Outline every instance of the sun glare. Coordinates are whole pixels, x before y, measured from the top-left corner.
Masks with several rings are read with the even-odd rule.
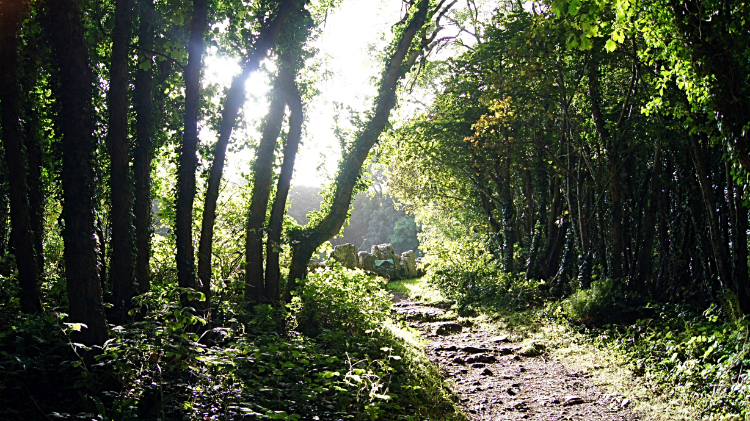
[[[348,108],[361,113],[366,110],[376,90],[371,79],[380,71],[374,60],[377,49],[385,45],[382,35],[388,34],[391,26],[399,20],[401,9],[401,0],[345,0],[340,7],[327,16],[322,35],[314,42],[319,52],[316,58],[321,64],[321,70],[332,76],[318,81],[318,89],[322,93],[306,106],[306,124],[301,147],[296,161],[293,185],[322,186],[335,174],[340,152],[339,143],[334,133],[337,109],[340,114],[338,124],[345,128],[351,128],[348,123]],[[237,148],[238,144],[257,142],[259,138],[258,125],[266,114],[268,104],[266,96],[270,87],[269,75],[275,70],[273,62],[267,59],[262,66],[262,70],[254,73],[246,85],[247,101],[243,110],[243,123],[238,126],[232,137],[233,141],[227,156],[225,175],[230,182],[242,182],[241,173],[248,173],[255,153],[254,148]],[[206,84],[217,84],[222,88],[230,86],[233,77],[239,72],[239,65],[232,60],[217,56],[215,51],[209,51],[206,61]]]

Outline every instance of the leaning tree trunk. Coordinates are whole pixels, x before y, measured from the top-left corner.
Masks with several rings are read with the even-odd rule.
[[[155,17],[155,10],[153,0],[138,0],[140,12],[138,39],[139,50],[138,55],[138,69],[135,76],[134,91],[134,106],[136,114],[136,134],[133,163],[134,181],[134,209],[135,245],[136,253],[134,273],[139,294],[150,291],[151,219],[151,165],[153,149],[153,133],[154,129],[153,106],[153,53],[147,52],[153,49],[155,32],[152,23]]]
[[[112,226],[110,280],[113,292],[114,308],[114,323],[121,323],[132,304],[132,299],[136,292],[137,288],[134,282],[134,262],[135,246],[133,236],[132,190],[130,172],[130,146],[128,136],[128,92],[129,82],[128,59],[128,47],[130,39],[132,15],[132,0],[115,0],[115,23],[113,33],[112,57],[108,99],[109,118],[108,139],[108,148],[110,160],[111,222]]]
[[[263,262],[263,227],[265,223],[272,182],[274,154],[278,137],[280,133],[284,115],[286,100],[280,87],[281,81],[277,78],[276,85],[271,93],[272,99],[253,167],[253,180],[252,197],[246,227],[246,235],[245,254],[246,258],[245,277],[245,296],[249,303],[260,301],[264,297]]]
[[[301,231],[294,239],[293,254],[288,280],[284,296],[285,301],[291,300],[291,291],[297,287],[296,279],[303,279],[306,275],[307,265],[314,251],[322,244],[340,231],[347,217],[354,187],[360,179],[362,166],[370,151],[387,125],[390,113],[396,102],[396,89],[399,81],[408,71],[416,60],[421,49],[411,49],[412,41],[425,24],[429,9],[429,0],[421,0],[412,7],[416,7],[416,11],[410,18],[404,29],[390,58],[380,83],[374,111],[362,130],[357,134],[350,149],[343,152],[342,162],[335,180],[336,186],[328,213],[324,218],[314,225]]]
[[[81,323],[87,326],[74,334],[72,340],[88,345],[102,345],[107,339],[107,329],[102,300],[102,291],[97,272],[94,206],[94,189],[95,175],[92,161],[95,144],[93,137],[93,73],[89,65],[89,59],[79,7],[77,0],[56,0],[47,2],[48,12],[46,19],[47,31],[60,72],[60,86],[55,95],[60,105],[59,122],[62,138],[62,174],[63,204],[62,215],[64,222],[63,232],[65,271],[69,304],[69,320],[73,323]]]
[[[42,309],[40,296],[38,254],[34,244],[34,232],[30,215],[28,187],[27,182],[27,163],[20,121],[20,94],[18,86],[18,66],[19,30],[28,9],[28,2],[21,0],[5,2],[3,13],[0,17],[0,105],[3,146],[5,150],[5,160],[9,174],[11,219],[13,233],[14,249],[21,291],[20,295],[21,309],[24,313],[39,313]]]
[[[302,101],[292,74],[282,67],[279,75],[281,85],[285,95],[286,101],[290,109],[289,131],[284,149],[284,156],[279,176],[276,192],[268,225],[268,232],[266,248],[265,299],[270,302],[277,302],[280,298],[280,282],[279,250],[287,199],[293,173],[295,160],[301,138],[302,126],[304,119]]]
[[[265,58],[268,52],[275,44],[284,22],[291,11],[295,0],[285,0],[281,4],[276,16],[269,26],[262,31],[253,51],[242,66],[242,73],[234,78],[226,99],[219,130],[219,137],[213,153],[213,159],[207,184],[199,246],[198,274],[201,286],[200,290],[206,295],[208,305],[210,297],[210,291],[212,248],[214,226],[216,217],[216,209],[226,153],[226,149],[236,122],[240,108],[244,105],[246,97],[245,86],[248,77],[259,68],[260,61]]]
[[[178,285],[183,288],[196,288],[194,248],[192,234],[192,227],[193,219],[192,215],[195,192],[195,173],[198,159],[197,155],[200,88],[200,78],[204,48],[204,41],[203,37],[208,27],[207,16],[208,11],[207,0],[193,0],[193,12],[188,49],[189,53],[188,62],[185,72],[185,103],[183,140],[181,148],[178,166],[178,192],[176,206],[175,236],[177,249],[176,258],[178,277]],[[184,292],[181,296],[181,302],[183,306],[194,305]]]

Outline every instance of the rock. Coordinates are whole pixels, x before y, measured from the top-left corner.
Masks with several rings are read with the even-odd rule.
[[[519,351],[519,354],[526,357],[533,357],[541,355],[546,351],[546,346],[542,344],[534,342],[526,346]]]
[[[461,347],[461,351],[471,354],[484,353],[492,351],[486,348],[480,348],[471,346]]]
[[[505,343],[509,342],[509,339],[506,337],[508,336],[498,336],[490,339],[491,342],[496,343]]]
[[[358,267],[364,270],[369,271],[375,271],[375,256],[365,251],[358,252]]]
[[[376,260],[394,260],[394,264],[395,262],[394,257],[395,255],[393,247],[391,244],[382,244],[378,245],[373,245],[371,248],[371,254],[375,256]]]
[[[325,264],[317,262],[316,260],[311,259],[308,263],[308,271],[311,272],[319,268],[324,268],[326,267]]]
[[[455,322],[446,322],[448,323],[443,323],[437,328],[435,333],[439,335],[449,335],[453,333],[457,333],[462,331],[463,327],[459,324]]]
[[[623,408],[628,406],[630,404],[630,400],[626,398],[622,401],[621,405]]]
[[[496,362],[496,359],[494,355],[490,354],[481,354],[477,355],[472,355],[468,357],[465,359],[466,363],[482,362],[483,363],[492,363]]]
[[[405,278],[416,278],[418,275],[415,254],[413,250],[409,250],[401,254],[403,260],[405,272]]]
[[[481,368],[485,367],[485,364],[483,363],[475,363],[471,365],[471,368]]]
[[[464,364],[465,362],[463,358],[459,357],[455,357],[452,361],[453,363],[460,364]]]
[[[581,397],[573,395],[571,396],[566,396],[563,400],[563,404],[564,406],[568,406],[580,404],[584,403],[584,401]]]
[[[485,368],[480,374],[486,376],[492,376],[493,374],[493,373],[489,368]]]
[[[334,260],[338,261],[342,266],[350,269],[354,269],[358,267],[358,261],[357,250],[355,246],[349,243],[341,245],[335,247],[330,257]]]
[[[500,348],[496,350],[497,353],[501,355],[509,355],[513,353],[513,351],[511,348],[505,347],[504,348]]]

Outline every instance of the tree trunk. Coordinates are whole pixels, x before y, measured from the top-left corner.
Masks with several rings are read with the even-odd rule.
[[[72,335],[73,341],[89,345],[102,345],[107,339],[107,327],[102,302],[102,292],[97,272],[94,206],[94,185],[95,177],[92,158],[95,145],[92,132],[94,128],[92,99],[93,73],[89,66],[89,61],[78,0],[55,0],[47,3],[49,14],[46,18],[47,34],[52,44],[55,57],[60,70],[60,85],[56,97],[60,104],[59,125],[62,137],[62,175],[63,203],[62,216],[64,221],[63,236],[70,323],[84,323],[87,327]]]
[[[274,45],[285,20],[293,8],[295,0],[285,0],[281,4],[276,16],[270,25],[262,31],[253,51],[242,66],[242,73],[235,77],[228,93],[219,130],[219,137],[213,153],[213,159],[207,184],[199,247],[199,254],[198,273],[202,292],[210,297],[211,268],[213,233],[216,215],[216,209],[226,153],[226,149],[236,122],[239,110],[244,104],[246,99],[245,86],[248,77],[257,70],[260,62]]]
[[[34,245],[34,231],[30,215],[27,179],[27,163],[20,121],[20,100],[18,68],[19,29],[28,9],[27,1],[18,1],[6,2],[4,12],[0,17],[0,100],[3,143],[5,151],[5,160],[9,174],[11,224],[14,235],[14,251],[19,277],[21,310],[25,313],[37,313],[42,311],[40,294],[38,257],[38,251]]]
[[[253,167],[253,183],[252,196],[246,228],[246,258],[245,277],[246,289],[245,297],[251,303],[260,301],[264,298],[263,234],[263,227],[265,223],[268,204],[272,183],[274,152],[283,121],[286,100],[280,86],[280,79],[277,78],[272,94],[272,99]]]
[[[178,285],[183,288],[196,288],[195,261],[192,233],[193,216],[192,216],[195,193],[195,173],[197,165],[198,124],[199,116],[200,88],[200,79],[204,49],[204,34],[208,28],[207,15],[208,11],[207,0],[193,0],[193,12],[188,49],[189,53],[188,62],[185,72],[185,106],[183,139],[178,166],[178,193],[176,205],[176,212],[175,231],[177,251],[176,256],[176,262],[178,274]],[[182,306],[197,305],[188,299],[187,295],[183,293],[181,297]]]
[[[719,281],[722,287],[737,292],[730,278],[731,270],[729,266],[728,255],[728,249],[726,241],[722,238],[718,215],[716,209],[716,204],[712,187],[708,178],[702,151],[698,141],[695,136],[691,136],[691,140],[696,173],[701,189],[709,226],[710,238],[717,270]]]
[[[138,62],[139,66],[135,76],[134,89],[134,106],[136,114],[136,133],[133,168],[134,176],[134,216],[136,256],[134,274],[139,293],[143,294],[150,290],[151,226],[152,221],[151,206],[151,164],[153,149],[153,133],[154,129],[153,106],[153,54],[146,52],[153,49],[155,31],[152,24],[155,17],[155,9],[153,0],[138,0],[140,13],[138,37]]]
[[[732,277],[736,284],[738,300],[745,315],[750,311],[750,289],[748,283],[748,267],[747,260],[748,256],[747,239],[748,213],[747,209],[742,205],[743,190],[743,186],[736,185],[733,179],[729,161],[724,158],[725,169],[725,173],[727,181],[727,201],[732,217],[732,242],[733,272]]]
[[[637,263],[639,267],[635,278],[638,283],[635,287],[636,291],[645,293],[650,282],[653,269],[652,265],[653,245],[656,229],[656,217],[657,205],[661,191],[661,185],[660,181],[662,165],[661,160],[661,142],[658,142],[655,148],[651,181],[649,202],[646,210],[644,226],[644,239],[639,253],[640,257]]]
[[[130,173],[130,145],[128,137],[128,90],[129,84],[128,55],[132,18],[132,0],[115,0],[115,21],[113,33],[112,56],[108,100],[109,119],[108,138],[108,149],[110,157],[110,177],[112,234],[111,245],[112,253],[111,260],[110,281],[112,286],[114,306],[113,313],[115,323],[122,323],[127,312],[132,306],[132,299],[138,287],[134,284],[134,261],[135,247],[133,237],[132,189]]]
[[[601,110],[600,102],[601,100],[599,66],[599,57],[595,51],[590,58],[587,70],[589,86],[589,96],[592,116],[601,144],[606,146],[608,150],[608,175],[610,186],[610,196],[612,215],[611,237],[612,241],[612,257],[610,266],[611,276],[620,279],[623,275],[623,261],[624,251],[622,225],[622,195],[618,167],[620,160],[617,142],[612,140]],[[593,50],[598,51],[597,44]]]
[[[346,219],[351,201],[354,187],[360,179],[362,166],[371,149],[386,126],[392,109],[396,102],[396,90],[399,80],[406,74],[418,57],[419,50],[411,50],[412,42],[427,20],[429,8],[429,1],[421,0],[411,7],[416,7],[416,13],[410,17],[389,60],[381,81],[376,99],[374,112],[363,128],[356,136],[350,149],[343,152],[340,168],[335,180],[336,186],[329,210],[326,216],[313,226],[307,227],[296,236],[289,276],[284,297],[285,302],[291,300],[291,291],[297,288],[296,279],[303,279],[306,275],[307,264],[313,253],[319,246],[339,232]]]
[[[284,157],[281,168],[275,198],[273,204],[268,226],[268,235],[266,247],[266,256],[265,299],[270,302],[277,302],[280,298],[280,283],[279,250],[287,199],[293,174],[295,160],[300,142],[304,118],[302,101],[292,74],[282,68],[279,75],[287,103],[290,109],[289,131],[284,149]]]

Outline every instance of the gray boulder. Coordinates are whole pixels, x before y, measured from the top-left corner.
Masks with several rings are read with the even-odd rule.
[[[358,265],[357,248],[353,245],[348,243],[341,245],[335,247],[331,255],[331,258],[339,262],[343,266],[350,269],[355,269]]]
[[[371,253],[375,256],[376,260],[394,260],[394,250],[392,244],[381,244],[379,245],[373,245],[371,249]]]
[[[358,267],[364,270],[369,271],[375,271],[375,261],[376,259],[374,255],[365,251],[358,252]]]
[[[405,271],[404,278],[416,278],[418,275],[415,257],[415,253],[412,249],[401,254],[404,264]]]

